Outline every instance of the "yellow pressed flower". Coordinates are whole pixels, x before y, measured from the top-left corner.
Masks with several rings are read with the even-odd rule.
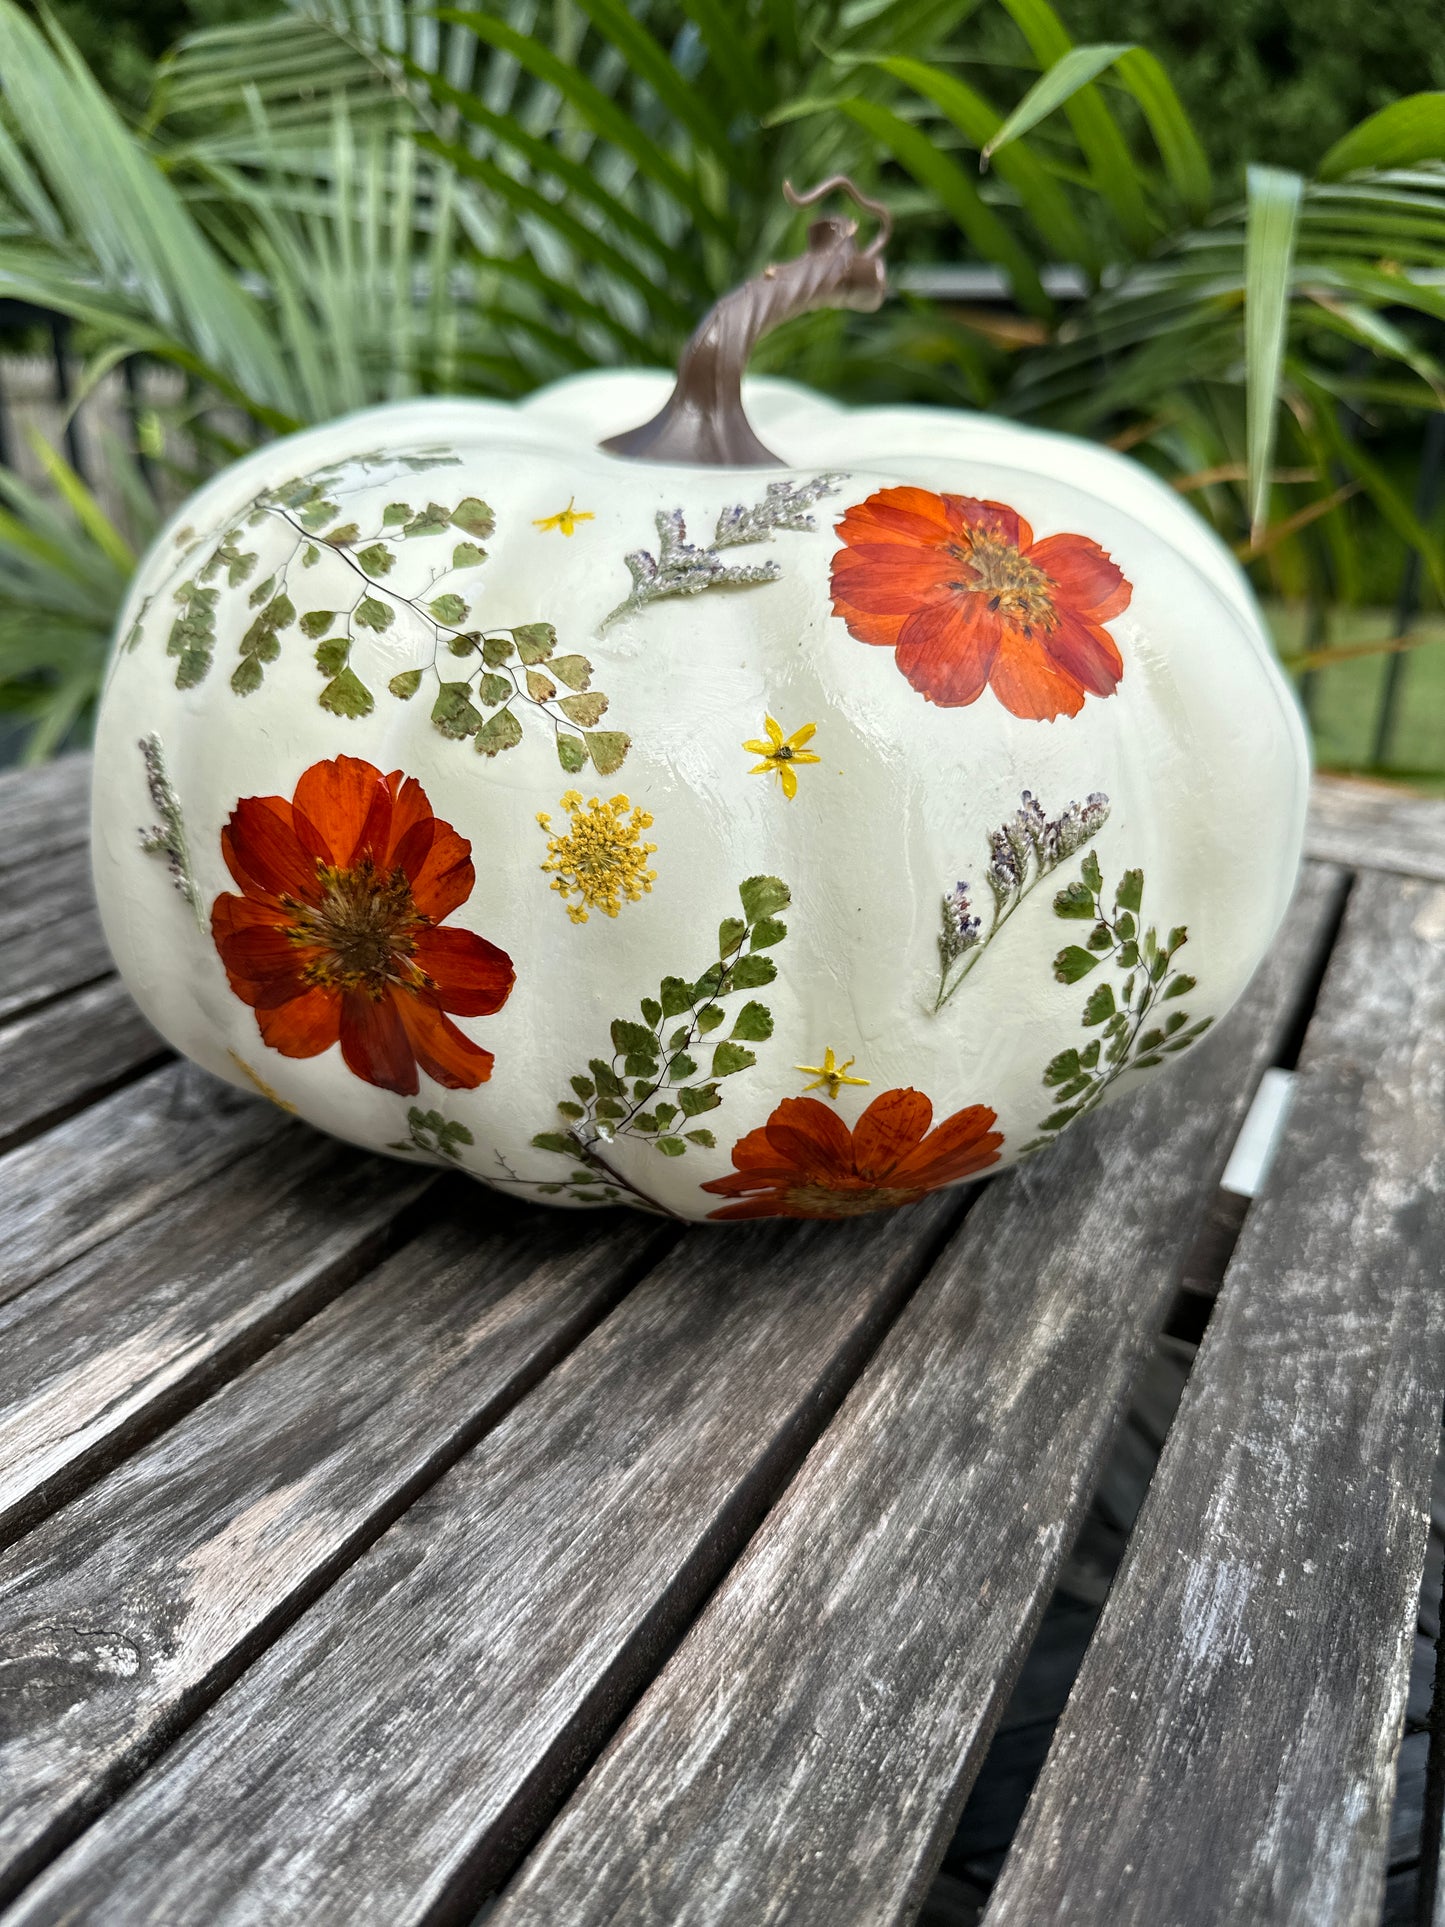
[[[787,737],[777,721],[770,715],[765,717],[766,740],[756,739],[745,741],[742,746],[751,753],[764,759],[748,772],[777,774],[784,796],[791,800],[797,793],[796,764],[817,764],[821,758],[804,747],[815,735],[816,725],[809,722]]]
[[[814,1079],[812,1083],[805,1086],[806,1091],[825,1087],[829,1099],[837,1100],[841,1086],[869,1086],[870,1079],[846,1075],[856,1060],[852,1056],[839,1065],[831,1046],[825,1049],[823,1063],[819,1066],[794,1066],[796,1070]]]
[[[228,1049],[228,1055],[259,1093],[282,1111],[291,1114],[296,1114],[297,1108],[295,1104],[283,1098],[233,1049]]]
[[[595,519],[593,512],[576,510],[574,495],[563,510],[549,517],[534,519],[533,524],[545,533],[557,528],[566,537],[572,536],[579,522]]]
[[[549,833],[548,858],[540,867],[554,876],[551,887],[565,898],[574,894],[581,900],[567,906],[567,914],[574,923],[586,923],[590,907],[616,918],[624,900],[635,902],[650,891],[657,872],[646,867],[646,860],[658,846],[641,841],[641,833],[652,825],[652,815],[640,809],[632,809],[627,795],[618,795],[606,802],[594,797],[584,810],[581,794],[573,790],[562,795],[559,806],[568,812],[569,823],[565,834],[552,834],[549,815],[538,812],[537,823]]]

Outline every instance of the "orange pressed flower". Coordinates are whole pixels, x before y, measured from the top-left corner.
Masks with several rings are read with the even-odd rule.
[[[221,835],[223,856],[242,894],[221,894],[212,909],[212,933],[234,993],[254,1009],[263,1042],[289,1058],[314,1057],[339,1042],[347,1066],[365,1081],[404,1096],[418,1093],[418,1069],[448,1088],[473,1088],[491,1077],[493,1054],[469,1040],[446,1015],[493,1015],[505,1002],[515,977],[506,953],[471,931],[439,927],[469,896],[476,880],[468,841],[434,815],[419,782],[396,771],[387,776],[363,760],[344,756],[308,768],[289,802],[280,796],[240,799]]]
[[[703,1184],[702,1189],[737,1201],[710,1212],[712,1219],[732,1220],[771,1217],[844,1218],[911,1203],[929,1192],[972,1175],[997,1162],[1004,1137],[994,1129],[996,1113],[985,1106],[968,1106],[931,1130],[933,1108],[928,1098],[910,1087],[886,1091],[872,1101],[851,1130],[831,1106],[809,1096],[783,1099],[763,1126],[746,1135],[733,1147],[734,1172]]]
[[[844,544],[834,557],[831,584],[833,609],[859,641],[893,648],[899,669],[925,699],[943,707],[971,705],[987,685],[1017,717],[1039,721],[1078,713],[1086,695],[1110,696],[1124,672],[1119,649],[1102,625],[1128,608],[1133,589],[1100,545],[1078,534],[1057,534],[1035,542],[1030,524],[1005,504],[897,486],[879,491],[846,512],[836,529]]]

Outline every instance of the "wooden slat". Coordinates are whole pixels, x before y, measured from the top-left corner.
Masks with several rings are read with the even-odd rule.
[[[118,979],[108,978],[0,1026],[0,1154],[129,1081],[167,1055],[167,1046],[142,1016]],[[4,1272],[4,1255],[0,1251],[0,1278]]]
[[[87,755],[71,755],[34,768],[0,772],[0,893],[7,889],[19,870],[46,864],[62,852],[86,846],[89,828],[91,758]]]
[[[250,1369],[68,1507],[41,1523],[0,1561],[0,1670],[11,1712],[0,1731],[0,1902],[11,1896],[289,1616],[314,1595],[425,1486],[481,1436],[618,1297],[673,1233],[638,1215],[541,1212],[460,1187],[429,1229]]]
[[[1312,789],[1306,844],[1308,855],[1362,869],[1377,869],[1445,881],[1445,800],[1412,795],[1396,787],[1341,778],[1317,777]]]
[[[0,1540],[23,1528],[117,1457],[129,1444],[193,1402],[211,1382],[243,1364],[325,1302],[381,1253],[399,1212],[433,1181],[428,1169],[359,1155],[290,1123],[263,1145],[181,1199],[42,1280],[0,1311]]]
[[[1264,1919],[1280,1927],[1373,1927],[1381,1905],[1395,1752],[1406,1690],[1445,1375],[1445,1149],[1445,889],[1386,876],[1360,878],[1305,1047],[1289,1127],[1264,1193],[1250,1214],[1133,1541],[988,1916],[990,1927],[1025,1927],[1059,1918],[1204,1927]]]
[[[1050,1155],[990,1188],[958,1240],[904,1312],[828,1433],[610,1750],[500,1902],[493,1927],[538,1923],[762,1923],[903,1922],[920,1905],[1019,1668],[1260,1072],[1274,1054],[1335,918],[1341,878],[1310,872],[1267,967],[1218,1037],[1135,1098],[1068,1134]]]
[[[88,849],[82,844],[60,852],[53,861],[12,869],[0,878],[0,1021],[108,975],[114,967],[100,927],[90,877]]]
[[[166,1755],[26,1892],[5,1925],[64,1919],[124,1927],[233,1920],[396,1927],[435,1917],[455,1919],[552,1808],[756,1522],[954,1223],[961,1201],[951,1196],[879,1220],[695,1230],[499,1427],[413,1506]]]
[[[0,1306],[128,1226],[150,1220],[158,1232],[177,1198],[288,1128],[283,1114],[265,1100],[240,1091],[187,1064],[173,1062],[0,1158],[0,1202],[5,1230],[0,1241]]]

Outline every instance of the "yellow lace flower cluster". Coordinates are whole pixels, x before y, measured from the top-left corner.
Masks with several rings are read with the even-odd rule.
[[[651,891],[656,872],[645,865],[658,846],[641,840],[642,832],[651,827],[653,816],[640,809],[632,809],[627,795],[618,795],[607,801],[593,797],[584,810],[581,794],[573,790],[562,795],[559,806],[569,813],[566,833],[554,834],[548,813],[538,813],[537,822],[549,835],[547,860],[539,867],[554,877],[551,886],[565,899],[575,894],[580,901],[567,904],[567,914],[574,923],[586,923],[591,908],[616,918],[624,899],[633,903]]]

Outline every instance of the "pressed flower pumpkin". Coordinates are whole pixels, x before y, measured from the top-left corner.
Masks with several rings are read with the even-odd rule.
[[[157,1028],[210,1071],[359,1144],[463,1170],[491,1185],[566,1206],[617,1201],[696,1220],[845,1217],[898,1206],[1046,1150],[1070,1125],[1189,1054],[1241,993],[1285,910],[1300,849],[1307,771],[1302,729],[1238,567],[1184,502],[1122,455],[977,416],[911,409],[847,410],[780,381],[737,386],[739,353],[762,328],[818,298],[877,305],[880,265],[837,220],[815,226],[807,255],[729,297],[689,345],[677,391],[661,373],[582,375],[516,406],[451,399],[393,404],[265,446],[207,485],[166,528],[132,585],[102,706],[96,751],[95,870],[105,927],[126,981]]]

